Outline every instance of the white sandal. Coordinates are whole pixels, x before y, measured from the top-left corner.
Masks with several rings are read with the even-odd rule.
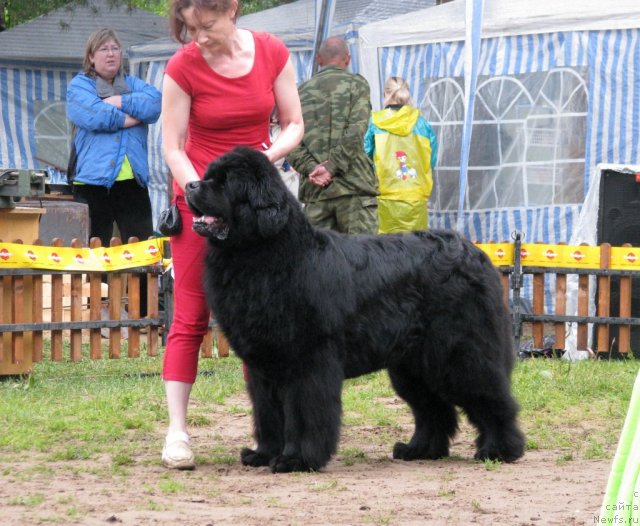
[[[189,470],[195,468],[194,455],[189,446],[189,436],[183,432],[172,432],[167,435],[162,453],[162,462],[165,467],[172,469]]]

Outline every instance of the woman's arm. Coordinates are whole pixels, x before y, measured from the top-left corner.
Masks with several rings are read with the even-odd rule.
[[[165,160],[174,179],[183,190],[189,181],[198,181],[199,177],[191,162],[186,154],[185,147],[188,131],[188,126],[191,103],[191,99],[173,79],[165,74],[163,79],[162,110],[161,116],[162,122],[162,137]]]
[[[67,89],[66,102],[67,116],[77,127],[97,132],[116,132],[124,126],[127,115],[113,104],[106,103],[96,95],[95,82],[83,75],[78,75],[72,80]]]
[[[301,106],[295,79],[294,69],[290,58],[276,79],[273,87],[276,105],[278,112],[281,131],[277,138],[268,150],[264,152],[271,162],[275,162],[290,153],[300,142],[304,134],[304,127]]]
[[[153,86],[134,76],[127,76],[127,80],[131,88],[131,92],[121,95],[121,109],[126,113],[141,122],[147,124],[151,124],[156,122],[160,116],[161,106],[161,92]]]
[[[114,95],[103,99],[104,103],[110,104],[121,110],[122,108],[122,99],[121,95]],[[122,127],[127,128],[138,125],[142,122],[125,112],[125,119],[124,123]]]

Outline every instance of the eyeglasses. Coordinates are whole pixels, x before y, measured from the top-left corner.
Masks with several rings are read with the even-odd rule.
[[[105,54],[107,54],[111,53],[115,55],[120,53],[121,51],[120,47],[116,46],[103,46],[98,49],[97,52]]]

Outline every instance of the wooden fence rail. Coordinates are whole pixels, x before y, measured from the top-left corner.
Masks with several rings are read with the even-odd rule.
[[[54,361],[63,360],[63,342],[68,341],[70,361],[79,361],[83,355],[83,346],[88,346],[88,357],[92,359],[103,358],[103,341],[108,340],[108,358],[120,358],[123,341],[127,341],[126,356],[139,357],[143,343],[148,356],[156,356],[159,352],[160,338],[164,339],[170,320],[172,309],[164,306],[172,303],[172,279],[160,262],[152,265],[135,266],[120,270],[89,270],[57,270],[37,268],[9,268],[0,265],[0,375],[29,372],[31,363],[42,361],[44,349],[43,342],[45,338],[50,339],[50,358]],[[213,323],[201,349],[202,356],[211,357],[216,346],[220,357],[228,355],[228,345]],[[141,300],[141,279],[146,279],[146,302]],[[96,250],[101,248],[100,240],[95,238],[90,241],[89,248]],[[113,238],[109,246],[125,248],[118,238]],[[63,247],[63,240],[55,239],[50,247]],[[75,239],[70,248],[86,248]],[[32,246],[43,247],[37,239]],[[5,252],[0,251],[0,258],[6,259]],[[132,237],[128,243],[137,243],[137,239]],[[145,302],[146,313],[140,312]],[[14,245],[23,245],[18,239]]]
[[[90,271],[0,267],[0,374],[14,374],[3,372],[3,364],[39,363],[43,358],[43,341],[46,335],[51,343],[51,360],[63,360],[63,340],[69,340],[70,360],[77,361],[83,357],[83,345],[88,345],[88,357],[99,360],[103,355],[103,338],[108,338],[108,358],[120,358],[123,341],[127,341],[127,357],[140,356],[141,343],[146,343],[146,352],[150,357],[159,354],[159,338],[166,335],[172,319],[172,278],[161,263],[108,271],[97,270]],[[632,312],[632,279],[640,279],[640,270],[611,269],[611,248],[607,243],[599,246],[600,262],[599,268],[548,267],[538,264],[523,263],[520,236],[508,248],[514,252],[512,264],[497,263],[502,276],[505,303],[511,305],[514,339],[518,349],[525,324],[530,326],[535,350],[543,347],[545,325],[552,324],[555,336],[555,348],[564,349],[568,324],[577,324],[577,349],[587,349],[589,324],[594,324],[594,352],[607,353],[611,352],[610,331],[612,327],[617,328],[617,352],[628,356],[632,348],[632,328],[640,330],[640,312]],[[219,357],[229,355],[228,344],[213,322],[200,350],[203,357],[211,357],[215,348]],[[567,315],[568,279],[573,274],[577,279],[577,315]],[[531,313],[520,312],[524,278],[529,274],[532,280]],[[589,316],[590,276],[595,276],[597,281],[596,299],[597,316]],[[610,316],[612,287],[619,287],[619,316]],[[141,313],[141,276],[147,279],[147,315]],[[554,312],[545,312],[545,294],[554,294]],[[100,249],[100,241],[92,238],[89,249]],[[120,247],[121,241],[114,237],[110,247]],[[62,240],[53,240],[52,247],[62,247]],[[82,248],[82,244],[74,240],[72,248]],[[31,245],[38,247],[43,246],[37,240]],[[480,245],[488,252],[491,245]],[[502,250],[505,244],[495,244]],[[1,249],[0,258],[5,259]]]

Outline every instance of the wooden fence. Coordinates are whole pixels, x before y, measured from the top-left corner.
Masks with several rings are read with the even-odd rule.
[[[615,344],[617,354],[628,356],[632,348],[632,326],[640,331],[640,312],[632,312],[632,279],[640,280],[640,268],[634,263],[640,259],[640,249],[626,245],[617,248],[628,262],[623,268],[612,268],[612,247],[607,242],[595,248],[583,245],[579,247],[555,246],[573,253],[574,262],[584,262],[584,253],[589,251],[600,260],[595,264],[587,261],[579,266],[562,265],[558,266],[546,266],[538,260],[534,263],[524,262],[522,257],[532,245],[522,245],[520,235],[516,235],[513,245],[513,264],[500,266],[506,303],[511,305],[514,338],[518,349],[524,324],[530,324],[534,349],[541,349],[543,345],[545,326],[553,325],[554,348],[565,349],[568,324],[576,324],[576,349],[584,350],[588,349],[589,324],[594,324],[592,350],[599,354],[610,354]],[[531,313],[522,313],[520,301],[525,275],[532,276]],[[576,315],[567,315],[568,277],[574,275],[577,279]],[[545,294],[550,292],[554,295],[553,312],[545,312]],[[589,302],[595,294],[596,316],[589,316]],[[544,254],[554,251],[546,245],[537,244]],[[617,342],[610,337],[611,327],[617,327]],[[612,304],[612,297],[620,297],[617,305]],[[609,316],[613,308],[618,311],[618,316]],[[591,276],[595,277],[595,291],[593,287]]]
[[[127,357],[138,357],[143,348],[148,356],[156,356],[170,324],[172,309],[172,279],[165,270],[162,259],[151,265],[130,266],[119,270],[57,270],[49,268],[8,267],[10,251],[4,247],[11,246],[13,251],[22,244],[19,240],[10,245],[0,243],[0,275],[0,375],[23,371],[11,366],[24,364],[27,373],[32,362],[40,362],[43,358],[44,340],[50,340],[50,358],[55,361],[63,360],[63,341],[69,341],[69,360],[78,361],[83,357],[83,346],[88,346],[88,357],[99,360],[105,353],[110,358],[119,358],[125,341]],[[228,355],[228,345],[222,335],[217,335],[214,322],[202,346],[202,355],[211,357],[216,346],[220,357]],[[45,247],[37,240],[23,249],[31,255],[40,248],[64,248],[62,240],[54,239],[50,247]],[[113,238],[109,247],[127,255],[126,246],[117,238]],[[146,313],[142,315],[141,281],[146,278]],[[95,252],[101,248],[100,239],[93,238],[88,248]],[[83,244],[75,239],[68,248],[83,249]],[[138,243],[137,238],[131,238],[128,243]],[[3,364],[7,365],[9,373],[3,372]],[[103,342],[109,343],[104,349]]]
[[[38,362],[43,359],[43,339],[49,339],[51,360],[63,360],[63,340],[69,340],[70,361],[80,360],[83,355],[83,345],[88,345],[88,357],[95,359],[103,357],[103,338],[108,339],[108,358],[121,357],[122,342],[127,341],[126,355],[130,357],[138,357],[144,342],[148,356],[157,356],[161,339],[166,335],[172,319],[173,283],[161,260],[151,265],[132,266],[118,270],[63,270],[11,267],[6,265],[3,245],[0,240],[0,376],[3,363],[16,364]],[[523,245],[517,235],[514,243],[480,245],[491,257],[501,271],[505,302],[511,305],[514,339],[518,348],[523,332],[523,326],[530,324],[534,349],[542,349],[545,328],[553,327],[556,348],[564,349],[568,324],[577,324],[577,349],[586,349],[590,324],[595,324],[594,351],[607,354],[611,351],[610,334],[611,327],[617,327],[617,351],[624,356],[630,353],[632,327],[640,328],[640,313],[632,311],[632,279],[640,279],[640,268],[611,269],[611,247],[606,243],[597,248],[600,262],[595,267],[547,266],[539,263],[532,264],[521,256],[534,245]],[[201,349],[202,356],[210,357],[217,347],[217,356],[228,356],[229,345],[213,323]],[[572,275],[577,276],[577,315],[567,315],[568,279]],[[532,278],[532,313],[523,313],[519,305],[526,275]],[[597,316],[589,316],[590,275],[597,280]],[[619,316],[610,317],[612,285],[619,287]],[[141,316],[141,278],[144,274],[147,281],[147,313]],[[554,294],[554,312],[545,312],[545,292]],[[113,238],[110,248],[126,248],[119,239]],[[94,250],[101,249],[99,239],[92,239],[89,248]],[[62,240],[53,240],[52,248],[62,247]],[[81,243],[74,240],[70,248],[83,248]],[[43,247],[36,240],[30,247]],[[511,259],[504,257],[505,252],[511,252]],[[128,243],[137,243],[133,237]]]

